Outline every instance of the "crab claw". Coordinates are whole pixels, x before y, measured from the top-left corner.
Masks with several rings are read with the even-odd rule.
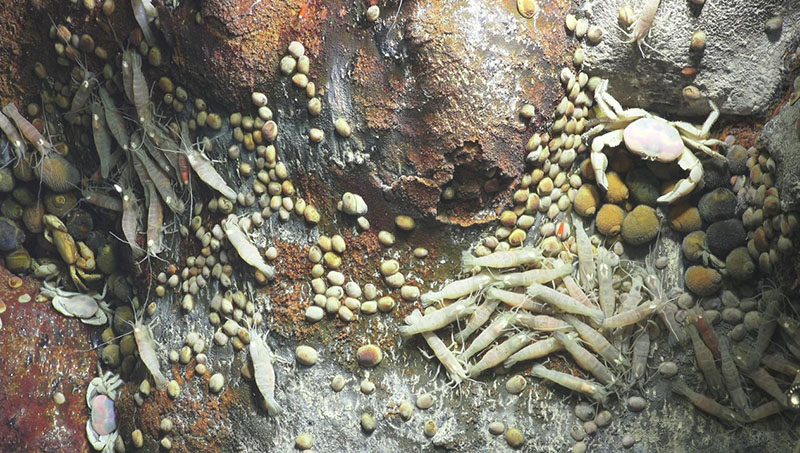
[[[688,148],[684,147],[684,150],[677,162],[681,168],[689,172],[687,177],[678,181],[673,190],[663,195],[657,199],[657,203],[671,203],[692,192],[698,183],[702,180],[703,172],[702,164],[699,160]]]

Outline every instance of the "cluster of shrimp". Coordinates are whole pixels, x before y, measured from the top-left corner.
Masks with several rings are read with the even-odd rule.
[[[441,309],[429,307],[425,315],[416,310],[405,320],[408,325],[399,328],[404,339],[420,333],[455,383],[478,376],[486,370],[499,366],[510,368],[521,362],[545,358],[555,352],[566,351],[588,375],[584,378],[549,369],[542,365],[533,366],[532,374],[588,396],[605,404],[610,393],[624,389],[626,385],[618,376],[630,370],[635,380],[644,379],[647,369],[646,364],[650,349],[650,337],[646,328],[649,319],[654,315],[663,313],[666,301],[655,276],[634,275],[628,292],[618,306],[613,271],[619,267],[619,257],[600,246],[596,250],[579,220],[575,220],[577,267],[560,259],[544,257],[540,248],[527,247],[495,252],[479,258],[467,253],[462,257],[463,270],[474,275],[449,283],[439,290],[422,294],[422,305],[441,304]],[[453,342],[449,348],[435,332],[454,323]],[[632,349],[633,360],[627,359]]]
[[[707,390],[707,395],[694,391],[683,381],[676,382],[672,390],[688,398],[696,407],[726,423],[737,426],[762,420],[787,408],[800,409],[800,397],[797,385],[800,381],[800,366],[780,352],[766,353],[770,346],[777,343],[773,339],[779,328],[783,331],[786,348],[796,359],[800,359],[800,321],[781,313],[781,293],[773,288],[762,292],[761,301],[764,306],[763,321],[759,327],[755,339],[749,346],[744,341],[732,346],[727,335],[718,335],[712,325],[706,320],[703,310],[698,308],[692,309],[687,316],[689,323],[686,327],[694,354],[696,364]],[[756,394],[745,392],[751,385],[764,393],[765,397],[760,405],[752,407],[750,399]],[[785,376],[776,378],[770,371]],[[732,407],[723,404],[727,400]]]

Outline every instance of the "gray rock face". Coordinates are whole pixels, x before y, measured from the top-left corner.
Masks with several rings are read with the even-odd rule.
[[[636,106],[683,115],[704,115],[709,111],[706,99],[687,103],[681,89],[690,84],[696,85],[703,95],[715,101],[723,113],[739,115],[765,114],[780,89],[788,57],[793,52],[798,36],[797,23],[800,13],[797,0],[708,1],[701,7],[685,0],[662,0],[655,17],[647,42],[653,49],[643,47],[646,57],[642,57],[635,44],[630,43],[618,26],[618,9],[621,3],[616,0],[599,0],[583,4],[582,10],[591,23],[599,26],[606,32],[603,39],[597,46],[585,45],[587,73],[610,79],[609,91],[625,106]],[[708,43],[703,51],[691,51],[689,45],[692,35],[696,30],[705,30]],[[768,35],[764,28],[765,22],[775,16],[784,16],[782,31]],[[682,76],[681,71],[685,66],[698,69],[695,77]],[[631,2],[637,15],[645,1]]]
[[[793,105],[788,103],[782,107],[781,111],[765,125],[758,142],[766,148],[777,164],[776,175],[776,185],[779,191],[783,210],[795,210],[800,209],[800,137],[797,122],[800,117],[800,102]]]

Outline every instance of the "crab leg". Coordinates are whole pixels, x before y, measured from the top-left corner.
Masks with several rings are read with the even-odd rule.
[[[677,162],[680,167],[690,173],[686,178],[682,179],[677,182],[674,189],[658,198],[656,202],[663,203],[671,203],[680,198],[690,193],[702,179],[703,173],[703,168],[701,163],[697,157],[685,146],[684,150]]]
[[[605,173],[608,163],[608,157],[602,152],[606,146],[611,147],[619,146],[622,143],[624,135],[624,129],[612,131],[597,137],[592,140],[590,159],[595,173],[595,178],[598,185],[604,190],[608,190],[608,181]]]

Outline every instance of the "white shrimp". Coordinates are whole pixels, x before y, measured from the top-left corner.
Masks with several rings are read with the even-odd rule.
[[[448,325],[457,320],[473,313],[477,308],[476,304],[477,294],[460,300],[434,312],[426,315],[409,325],[400,327],[399,331],[402,338],[406,339],[418,333],[435,331]]]
[[[579,266],[579,272],[580,282],[587,291],[593,289],[595,276],[594,273],[595,268],[594,259],[594,253],[592,245],[580,218],[576,217],[573,219],[575,231],[576,244]]]
[[[642,46],[643,45],[650,47],[645,41],[648,35],[658,9],[661,0],[645,0],[643,7],[639,14],[637,20],[632,23],[627,31],[623,30],[629,39],[628,43],[636,43],[643,57],[647,58],[643,51]]]
[[[519,362],[545,357],[552,353],[558,352],[564,350],[564,345],[553,337],[548,337],[548,338],[531,343],[509,357],[504,363],[504,368],[509,368]],[[569,332],[566,336],[573,338],[577,337],[576,332]]]
[[[158,389],[162,389],[167,385],[167,380],[161,372],[159,363],[155,348],[155,341],[153,338],[151,327],[143,324],[140,317],[136,317],[133,326],[133,332],[140,358],[152,376]]]
[[[229,241],[243,260],[248,264],[261,271],[269,281],[274,278],[274,268],[265,263],[259,252],[257,247],[250,241],[239,227],[235,215],[230,215],[222,227]]]
[[[573,269],[571,264],[556,261],[556,266],[552,269],[535,269],[522,272],[503,274],[496,277],[497,281],[501,282],[504,287],[527,287],[533,284],[543,284],[571,274]]]
[[[587,316],[599,324],[603,321],[603,311],[596,309],[587,307],[578,301],[568,295],[559,292],[551,288],[538,284],[534,284],[528,287],[527,293],[529,296],[538,298],[565,312]]]
[[[283,409],[275,399],[275,390],[276,382],[275,373],[272,363],[272,353],[266,342],[254,328],[250,325],[249,330],[250,343],[249,344],[249,351],[254,370],[253,377],[260,392],[266,403],[267,410],[269,415],[274,417],[283,412]]]
[[[424,308],[438,301],[442,301],[448,299],[458,299],[481,290],[492,282],[493,278],[488,274],[482,273],[463,279],[454,281],[446,285],[438,291],[430,291],[420,296],[420,301]]]
[[[551,313],[553,312],[551,308],[545,304],[536,301],[531,297],[525,294],[513,292],[497,288],[489,288],[486,293],[488,297],[494,298],[512,307],[540,313]]]
[[[468,378],[465,370],[461,363],[438,336],[432,332],[422,332],[421,334],[433,352],[447,372],[452,381],[457,385]],[[417,308],[406,318],[406,322],[412,325],[415,322],[421,319],[422,315]]]
[[[469,337],[473,333],[483,325],[490,317],[500,303],[499,299],[488,297],[481,306],[474,311],[466,324],[456,337],[456,341],[463,344]]]
[[[510,268],[537,263],[541,261],[542,257],[542,253],[541,249],[530,247],[524,247],[516,249],[503,251],[498,251],[485,256],[479,257],[474,256],[468,251],[462,252],[462,266],[464,270],[469,270],[475,267],[484,267],[501,269],[506,268]]]

